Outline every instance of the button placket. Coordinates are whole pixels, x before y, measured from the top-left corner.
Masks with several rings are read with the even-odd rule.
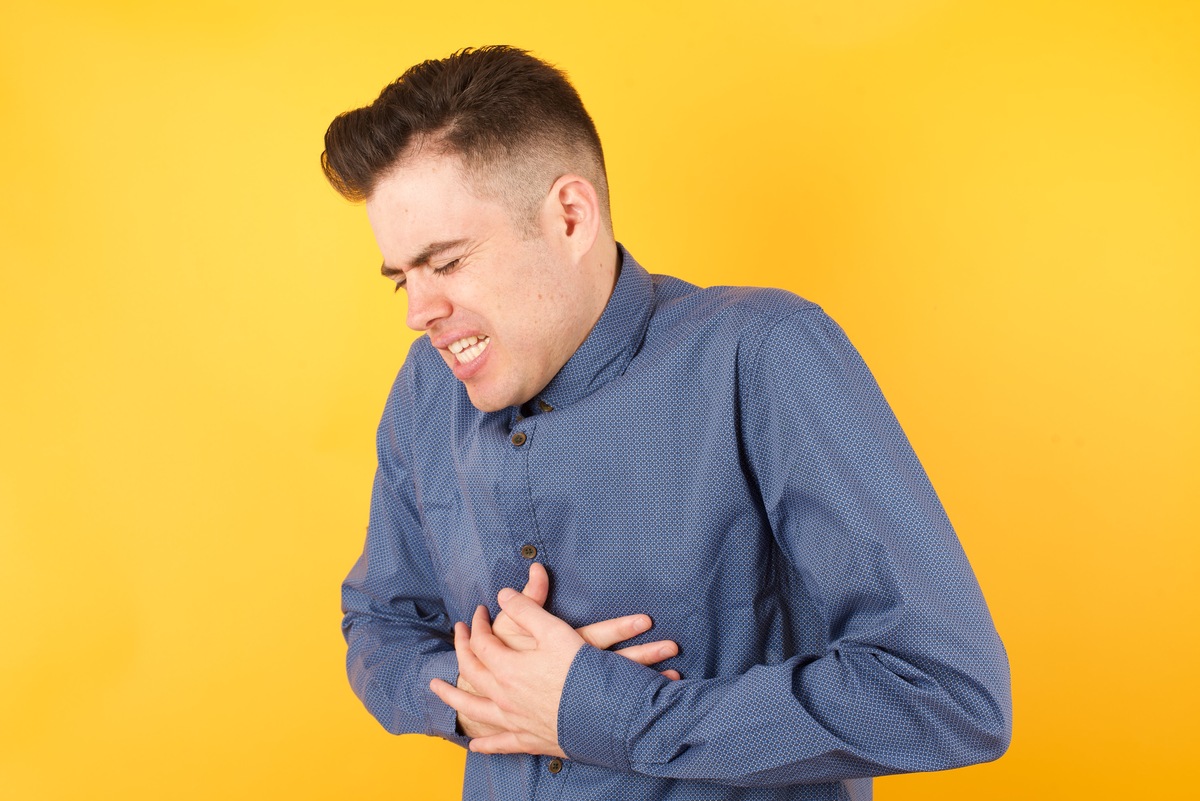
[[[532,504],[530,464],[537,418],[517,415],[515,422],[505,433],[509,442],[500,446],[505,450],[504,465],[497,497],[508,540],[505,550],[509,555],[502,562],[494,578],[496,589],[503,586],[520,587],[527,581],[530,561],[544,561],[545,554],[537,527]]]

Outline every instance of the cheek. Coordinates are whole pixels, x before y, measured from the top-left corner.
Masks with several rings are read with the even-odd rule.
[[[572,320],[578,312],[579,300],[563,280],[562,269],[551,263],[546,254],[534,247],[522,254],[524,267],[508,271],[496,271],[500,281],[494,281],[480,293],[479,299],[490,311],[490,321],[504,337],[507,349],[513,358],[538,371],[554,366],[552,362],[561,361],[563,348],[570,349],[577,343],[564,342],[572,328]]]

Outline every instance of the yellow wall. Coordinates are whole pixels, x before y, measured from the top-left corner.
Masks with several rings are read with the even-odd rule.
[[[826,306],[864,352],[942,493],[1011,651],[1016,699],[1015,744],[1001,762],[951,773],[880,780],[880,799],[1158,797],[1191,783],[1197,760],[1197,567],[1200,358],[1200,3],[1135,0],[833,0],[596,4],[461,2],[86,3],[10,3],[0,30],[0,610],[0,799],[457,798],[462,754],[443,742],[385,735],[355,701],[343,677],[337,586],[362,545],[377,415],[408,342],[402,303],[383,280],[363,212],[326,188],[316,163],[325,126],[337,112],[366,102],[409,64],[468,44],[517,43],[568,69],[596,118],[609,153],[618,235],[648,267],[701,282],[784,285]]]

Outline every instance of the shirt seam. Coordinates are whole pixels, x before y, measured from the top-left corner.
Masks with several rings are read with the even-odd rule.
[[[765,329],[755,348],[751,362],[749,381],[752,392],[751,397],[769,397],[759,389],[762,375],[766,372],[762,367],[765,345],[779,327],[792,320],[803,316],[812,315],[819,318],[826,315],[819,305],[811,304],[783,314],[773,323]],[[813,602],[813,607],[820,619],[824,629],[828,632],[831,621],[827,610],[818,601],[818,596],[813,594],[786,550],[782,545],[775,529],[771,527],[771,535],[782,559],[791,571],[795,571],[801,587]],[[759,473],[748,452],[747,457],[754,469],[755,481],[760,497],[762,493],[757,477]],[[830,650],[830,643],[825,642],[823,651],[827,654]],[[769,515],[765,515],[766,521],[770,520]],[[748,436],[746,442],[752,441]],[[806,449],[810,447],[806,442]]]

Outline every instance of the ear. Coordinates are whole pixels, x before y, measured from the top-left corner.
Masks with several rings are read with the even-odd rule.
[[[591,182],[577,174],[566,174],[556,180],[547,197],[552,226],[566,247],[577,257],[582,258],[593,246],[603,225],[598,196]]]

